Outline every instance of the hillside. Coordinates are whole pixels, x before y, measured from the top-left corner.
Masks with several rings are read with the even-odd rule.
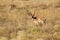
[[[60,40],[60,0],[0,0],[0,40]]]

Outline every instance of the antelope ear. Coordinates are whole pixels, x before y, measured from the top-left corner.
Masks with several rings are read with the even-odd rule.
[[[31,12],[28,12],[28,15],[31,16],[32,16]]]

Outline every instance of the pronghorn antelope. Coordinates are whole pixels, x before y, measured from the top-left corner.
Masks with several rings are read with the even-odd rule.
[[[41,17],[36,17],[38,18],[33,21],[35,24],[37,24],[41,25],[46,24],[46,19],[47,18],[43,17],[39,16]]]
[[[30,13],[30,14],[32,17],[34,23],[38,25],[39,23],[39,25],[46,24],[46,18],[47,17],[43,16],[36,17],[35,14]]]

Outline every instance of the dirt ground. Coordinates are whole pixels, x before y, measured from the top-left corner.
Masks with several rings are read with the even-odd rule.
[[[0,40],[60,40],[60,0],[0,0]]]

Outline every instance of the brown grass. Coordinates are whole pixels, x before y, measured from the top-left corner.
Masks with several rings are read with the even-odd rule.
[[[14,0],[16,1],[8,0],[10,1],[6,0],[2,1],[4,0],[0,0],[0,40],[60,40],[60,8],[59,4],[60,6],[60,1],[58,0],[52,0],[54,1],[50,0],[49,2],[49,0],[41,1],[42,2],[38,1],[22,0]],[[42,19],[43,22],[45,17],[46,19],[45,25],[44,23],[40,24],[42,23],[35,24],[34,21],[36,20],[37,21],[35,18],[34,20],[30,14],[34,15],[37,19]],[[41,17],[45,16],[44,17],[44,18]]]

